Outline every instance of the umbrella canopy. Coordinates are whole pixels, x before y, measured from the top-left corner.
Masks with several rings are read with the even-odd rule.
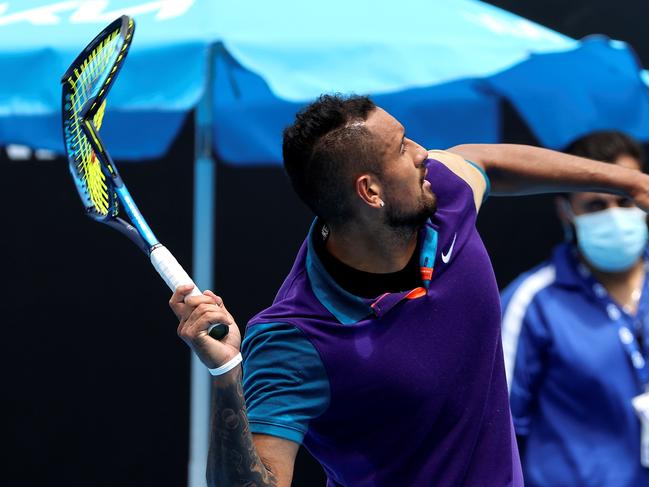
[[[500,103],[503,98],[511,101],[543,145],[556,148],[591,130],[609,128],[624,130],[642,140],[649,140],[649,98],[634,54],[626,44],[599,37],[578,42],[502,10],[474,0],[376,2],[331,0],[318,4],[285,0],[245,3],[245,10],[234,0],[19,0],[0,2],[0,106],[0,145],[15,143],[62,152],[59,116],[60,93],[59,78],[78,52],[104,25],[122,13],[134,16],[138,25],[129,58],[109,97],[109,110],[102,133],[113,156],[124,160],[162,156],[178,132],[186,114],[209,94],[214,148],[220,158],[233,164],[276,164],[281,161],[280,132],[302,105],[325,92],[368,94],[402,121],[412,138],[429,147],[445,147],[464,142],[497,142],[500,138]]]

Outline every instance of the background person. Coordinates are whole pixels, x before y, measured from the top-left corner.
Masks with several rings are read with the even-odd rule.
[[[632,407],[632,398],[642,393],[649,380],[644,360],[646,355],[647,317],[649,309],[646,256],[647,233],[646,216],[627,196],[600,193],[580,192],[557,197],[557,210],[570,240],[557,246],[549,260],[515,280],[503,293],[503,338],[513,419],[519,441],[526,486],[631,487],[649,485],[649,471],[640,461],[640,422]],[[573,142],[566,152],[638,170],[643,168],[644,155],[640,145],[620,132],[597,132]]]

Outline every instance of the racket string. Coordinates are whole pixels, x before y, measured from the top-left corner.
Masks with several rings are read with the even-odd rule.
[[[95,211],[103,215],[108,214],[111,204],[106,177],[102,171],[96,155],[81,128],[82,121],[80,113],[83,108],[91,97],[101,95],[104,89],[95,94],[97,81],[105,71],[109,62],[115,62],[113,68],[108,74],[102,86],[109,82],[120,60],[125,46],[119,49],[119,43],[114,42],[119,33],[117,29],[92,50],[79,69],[73,70],[74,76],[67,80],[71,90],[70,101],[71,112],[70,120],[71,130],[70,134],[72,150],[74,150],[78,174],[81,180]],[[92,118],[94,126],[99,129],[102,123],[105,107],[105,100]],[[89,112],[95,107],[94,103]]]

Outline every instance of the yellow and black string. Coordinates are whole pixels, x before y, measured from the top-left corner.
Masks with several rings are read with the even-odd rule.
[[[81,65],[73,71],[74,75],[67,79],[70,89],[70,130],[71,146],[74,151],[77,166],[76,171],[83,182],[89,198],[96,212],[102,215],[107,215],[110,209],[111,194],[109,195],[105,176],[90,144],[81,128],[82,120],[79,113],[96,88],[97,81],[115,56],[115,52],[119,45],[116,41],[121,30],[117,29],[109,35],[95,47]],[[101,126],[105,110],[105,99],[98,108],[93,104],[89,111],[91,113],[96,109],[93,119],[94,126],[98,131]],[[99,99],[124,56],[123,51],[128,46],[124,45],[118,54],[112,69],[98,94]]]

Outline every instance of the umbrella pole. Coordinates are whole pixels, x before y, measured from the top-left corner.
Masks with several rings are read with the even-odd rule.
[[[214,236],[215,214],[216,164],[212,156],[212,103],[211,94],[214,64],[214,53],[211,46],[208,54],[204,92],[194,112],[195,120],[194,200],[193,223],[193,255],[192,270],[195,281],[201,289],[213,289],[214,281]],[[190,435],[188,476],[188,487],[205,487],[209,437],[211,386],[210,377],[205,367],[192,352],[191,357]]]

